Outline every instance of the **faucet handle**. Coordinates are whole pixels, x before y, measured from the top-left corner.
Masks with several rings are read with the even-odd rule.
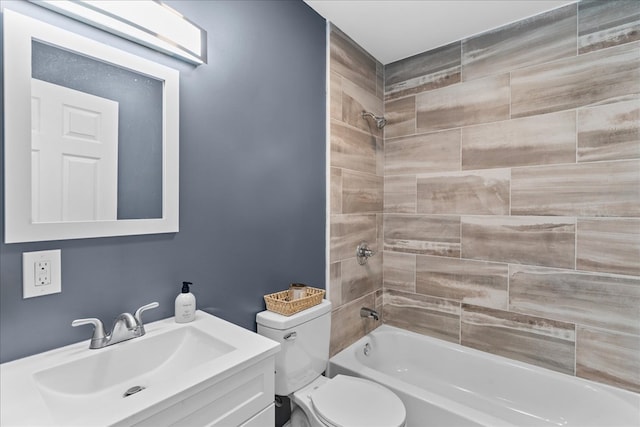
[[[101,320],[96,318],[84,318],[82,319],[76,319],[72,321],[71,326],[75,327],[83,325],[94,325],[94,330],[93,335],[91,339],[90,348],[98,348],[94,347],[106,338],[103,324]]]
[[[359,264],[364,266],[367,262],[367,259],[375,255],[375,251],[369,248],[367,241],[361,241],[359,245],[357,246],[356,251],[356,256]]]
[[[159,307],[159,303],[157,302],[153,302],[151,303],[143,306],[137,309],[134,314],[135,319],[138,324],[138,327],[141,328],[141,334],[145,333],[143,324],[142,319],[142,313],[147,310]]]

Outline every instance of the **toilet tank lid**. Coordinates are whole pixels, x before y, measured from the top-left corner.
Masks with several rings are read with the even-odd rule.
[[[257,324],[266,327],[279,330],[284,330],[295,327],[308,321],[330,312],[332,303],[325,299],[324,298],[320,304],[319,304],[289,316],[286,316],[273,312],[267,310],[257,313],[256,318]]]

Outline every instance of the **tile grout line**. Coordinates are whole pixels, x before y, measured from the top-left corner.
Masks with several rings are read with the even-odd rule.
[[[514,118],[512,114],[512,70],[510,70],[508,74],[509,78],[509,120],[513,120]]]
[[[577,58],[579,55],[579,41],[580,33],[579,29],[580,25],[580,21],[579,17],[580,13],[580,8],[578,2],[575,3],[576,25],[576,39],[575,54]]]
[[[458,338],[459,338],[458,342],[461,346],[462,344],[462,315],[463,317],[462,308],[462,304],[463,303],[459,302],[459,307],[460,311],[459,318],[459,333]]]
[[[578,245],[578,217],[574,217],[575,222],[574,235],[574,265],[573,269],[574,271],[578,271],[577,259]]]
[[[463,171],[463,134],[462,127],[458,127],[459,133],[459,154],[460,164],[459,171]]]
[[[418,107],[417,96],[415,95],[413,96],[414,104],[414,118],[413,116],[414,122],[413,135],[419,134],[418,133],[417,119],[418,111]]]
[[[511,265],[509,262],[507,265],[507,306],[506,311],[509,312],[513,312],[511,311],[510,294],[510,285],[511,269]]]
[[[577,377],[577,358],[578,338],[578,324],[574,322],[574,358],[573,375]]]
[[[575,164],[578,164],[578,159],[579,155],[578,154],[579,150],[578,141],[578,129],[579,115],[578,108],[577,108],[573,111],[575,111],[574,134],[575,150]]]

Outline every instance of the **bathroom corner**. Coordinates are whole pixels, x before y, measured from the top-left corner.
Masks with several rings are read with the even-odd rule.
[[[382,314],[382,275],[383,255],[382,246],[383,180],[383,149],[384,127],[362,113],[378,117],[383,117],[383,65],[366,52],[336,26],[329,24],[329,61],[330,161],[329,185],[330,189],[329,295],[333,306],[332,317],[330,354],[333,355],[380,325],[383,321],[360,317],[360,308],[365,307],[373,308]],[[361,265],[355,252],[362,242],[367,242],[374,255]]]

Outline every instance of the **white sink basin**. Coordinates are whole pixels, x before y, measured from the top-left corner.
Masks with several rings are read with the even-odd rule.
[[[120,346],[116,351],[104,351],[96,350],[87,357],[40,371],[34,374],[35,381],[44,393],[60,393],[78,396],[87,399],[94,399],[90,394],[111,392],[121,395],[132,386],[145,387],[175,377],[234,350],[235,348],[190,326],[185,327],[150,336],[144,341],[129,341]]]
[[[176,324],[173,317],[145,325],[146,335],[97,350],[90,350],[86,341],[0,365],[0,425],[127,425],[145,417],[139,415],[150,409],[157,412],[178,402],[195,386],[225,378],[277,352],[280,344],[199,310],[193,323]]]

